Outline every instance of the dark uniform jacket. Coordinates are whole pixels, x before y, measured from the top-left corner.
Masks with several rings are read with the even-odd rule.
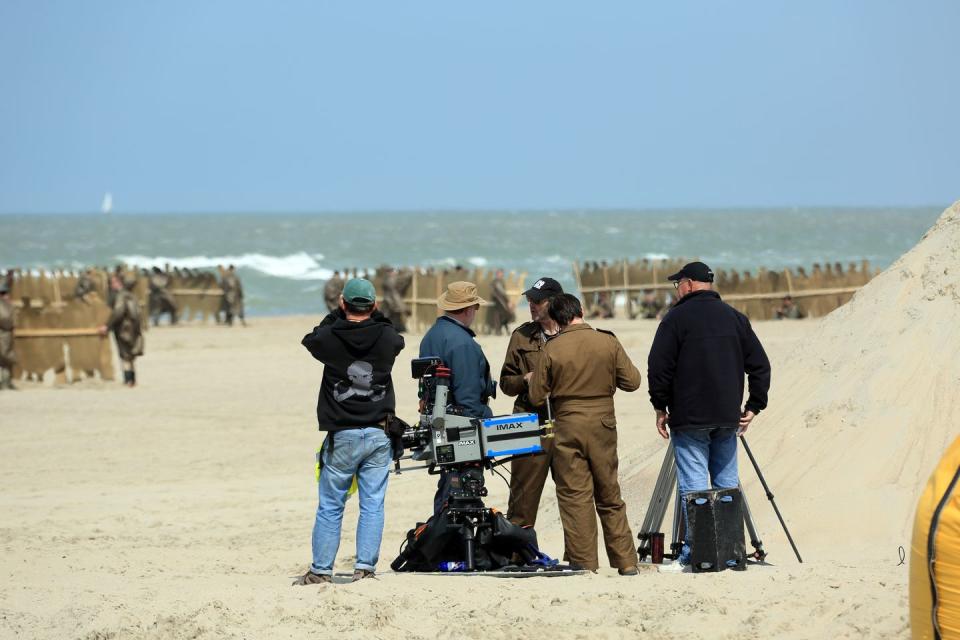
[[[505,394],[516,398],[513,408],[514,413],[534,412],[539,414],[541,424],[545,423],[548,416],[545,403],[539,406],[533,404],[529,399],[527,383],[523,378],[526,373],[535,371],[546,343],[541,325],[537,322],[530,321],[519,326],[512,333],[500,375],[499,384]]]
[[[671,429],[698,427],[738,427],[743,397],[745,372],[749,381],[749,397],[744,408],[757,413],[766,407],[771,372],[770,363],[747,317],[722,301],[717,291],[706,290],[693,292],[680,299],[664,318],[657,330],[648,360],[648,383],[651,402],[656,409],[669,411]]]
[[[633,391],[640,387],[641,375],[627,355],[618,339],[610,332],[593,329],[589,324],[581,323],[565,327],[559,335],[545,345],[538,365],[530,382],[528,394],[531,402],[537,405],[544,403],[548,393],[558,426],[569,425],[573,426],[586,421],[599,421],[611,429],[616,426],[613,397],[616,390]]]
[[[325,364],[318,399],[317,412],[319,428],[323,432],[375,426],[382,423],[388,413],[395,413],[395,395],[391,373],[396,357],[404,347],[403,337],[396,331],[388,319],[378,312],[362,322],[351,322],[339,309],[329,315],[301,341],[314,358]]]
[[[5,367],[11,367],[16,361],[16,356],[14,350],[14,306],[7,300],[0,299],[0,366]]]
[[[114,332],[120,359],[126,361],[132,361],[135,357],[144,355],[144,341],[142,333],[141,312],[139,304],[133,293],[126,288],[116,292],[112,305],[111,313],[106,322],[107,327]]]
[[[420,357],[438,356],[452,372],[450,389],[453,393],[454,403],[464,408],[466,415],[479,418],[492,417],[492,411],[487,405],[489,398],[495,396],[495,384],[490,377],[490,366],[481,348],[474,338],[475,334],[472,330],[448,316],[441,316],[422,339],[420,347]]]

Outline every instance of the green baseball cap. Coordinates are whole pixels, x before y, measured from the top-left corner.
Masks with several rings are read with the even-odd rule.
[[[376,293],[373,284],[368,280],[361,278],[353,278],[345,284],[342,294],[344,301],[358,308],[364,308],[372,306],[376,300]]]

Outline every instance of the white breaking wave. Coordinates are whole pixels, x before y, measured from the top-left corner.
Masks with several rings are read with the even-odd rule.
[[[334,271],[320,266],[315,257],[303,252],[283,256],[273,256],[257,253],[250,253],[233,256],[196,256],[175,258],[162,256],[124,255],[115,256],[120,262],[141,267],[163,266],[168,263],[171,267],[197,269],[233,265],[240,269],[244,268],[254,270],[274,277],[298,280],[328,280]]]
[[[672,257],[663,253],[646,253],[643,257],[648,260],[668,260]]]

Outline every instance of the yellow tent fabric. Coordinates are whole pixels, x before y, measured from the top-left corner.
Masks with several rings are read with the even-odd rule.
[[[929,480],[919,502],[914,523],[910,568],[910,603],[912,636],[915,640],[960,639],[960,438],[956,439],[944,455]]]

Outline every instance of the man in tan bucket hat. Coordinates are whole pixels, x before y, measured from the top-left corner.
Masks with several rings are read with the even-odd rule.
[[[492,411],[487,405],[489,399],[495,396],[496,386],[490,375],[490,366],[479,345],[474,338],[475,334],[470,328],[480,307],[485,301],[478,296],[476,284],[464,281],[457,281],[449,284],[438,300],[438,308],[444,312],[421,340],[419,357],[439,357],[452,372],[449,403],[462,407],[464,415],[477,418],[487,418],[492,416]],[[449,475],[443,472],[438,482],[438,489],[434,500],[435,514],[441,511],[449,493]]]

